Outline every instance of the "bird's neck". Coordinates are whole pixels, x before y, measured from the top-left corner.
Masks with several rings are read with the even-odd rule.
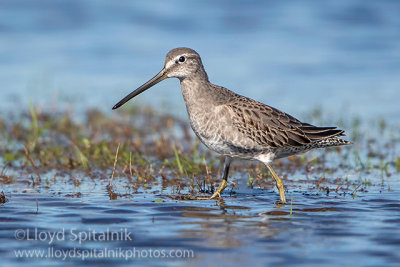
[[[182,92],[186,104],[203,100],[203,99],[210,98],[211,88],[210,83],[208,79],[208,77],[205,71],[202,71],[193,75],[184,78],[180,80]]]
[[[182,92],[186,105],[189,116],[198,111],[204,110],[203,111],[207,110],[207,107],[212,106],[213,102],[213,98],[212,85],[208,80],[207,74],[204,71],[204,76],[196,75],[191,76],[180,80]]]

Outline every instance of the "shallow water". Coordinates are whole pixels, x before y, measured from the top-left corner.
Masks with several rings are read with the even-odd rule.
[[[350,137],[356,136],[356,129],[349,126],[354,116],[363,119],[359,130],[364,140],[352,146],[366,166],[371,151],[383,155],[372,158],[375,167],[359,166],[354,158],[331,153],[323,167],[333,168],[333,172],[289,173],[285,184],[290,205],[275,205],[279,194],[273,189],[248,188],[246,173],[233,173],[230,181],[240,183],[231,193],[228,188],[221,201],[177,201],[168,197],[177,195],[176,190],[161,187],[162,180],[135,194],[124,178],[116,177],[114,181],[115,192],[122,194],[112,201],[106,189],[109,173],[103,175],[106,179],[92,179],[86,173],[74,172],[59,177],[56,171],[45,176],[41,185],[34,187],[30,182],[36,174],[7,170],[16,179],[13,183],[1,182],[0,187],[9,201],[0,205],[0,265],[30,264],[53,265],[92,263],[132,264],[160,266],[171,265],[244,265],[315,265],[398,266],[400,242],[400,176],[394,161],[399,155],[398,127],[384,134],[379,133],[377,118],[384,117],[389,125],[398,125],[400,110],[397,100],[400,96],[400,5],[398,1],[284,1],[273,3],[262,1],[197,2],[171,1],[161,3],[122,1],[24,1],[2,0],[0,4],[0,80],[2,84],[0,113],[6,122],[11,110],[27,110],[29,101],[44,110],[73,110],[74,119],[78,119],[89,107],[97,107],[108,116],[114,104],[161,69],[166,51],[178,46],[192,47],[200,53],[211,81],[281,109],[303,120],[315,108],[322,107],[323,119],[336,124],[340,117],[349,127],[344,128]],[[128,105],[150,104],[157,109],[180,116],[187,116],[177,80],[164,81]],[[389,164],[390,177],[380,172],[379,160]],[[329,177],[320,189],[318,181],[323,175]],[[112,240],[101,240],[110,232],[115,234]],[[348,185],[333,182],[337,178],[349,181]],[[0,154],[1,167],[6,165]],[[44,253],[29,256],[25,253]]]
[[[3,264],[19,263],[36,264],[75,262],[130,264],[134,262],[153,266],[185,264],[202,265],[236,265],[244,262],[260,266],[268,264],[326,265],[353,264],[355,259],[358,266],[395,266],[400,260],[398,250],[400,243],[400,201],[398,195],[400,188],[399,175],[388,178],[384,183],[373,184],[351,196],[352,189],[335,192],[336,185],[327,185],[332,189],[329,194],[315,188],[315,178],[295,180],[300,175],[294,175],[294,179],[286,182],[290,204],[284,206],[276,205],[278,194],[273,190],[250,189],[240,184],[231,195],[228,190],[221,201],[177,201],[167,197],[171,192],[156,186],[138,193],[119,197],[115,200],[110,200],[106,190],[107,181],[85,179],[77,188],[58,177],[57,184],[48,189],[43,187],[26,189],[19,193],[16,185],[11,186],[18,193],[8,193],[9,202],[0,206],[0,234],[2,242],[0,253]],[[123,180],[114,180],[118,193],[126,193]],[[40,256],[27,257],[25,253],[44,253]],[[171,251],[183,257],[172,259]],[[103,254],[105,249],[114,254]],[[108,234],[108,242],[104,240]]]
[[[111,113],[111,107],[124,96],[157,73],[162,67],[165,55],[172,48],[182,46],[191,47],[200,53],[211,81],[300,117],[312,108],[321,107],[334,117],[357,115],[363,117],[380,116],[398,122],[400,107],[394,99],[399,99],[400,43],[400,5],[398,1],[356,1],[341,0],[316,2],[311,0],[270,2],[266,1],[254,1],[250,3],[239,1],[199,1],[191,4],[185,1],[151,2],[113,1],[73,1],[69,0],[49,1],[25,1],[2,0],[0,4],[0,77],[2,84],[2,102],[0,112],[5,112],[16,107],[26,107],[29,100],[45,109],[65,107],[82,114],[87,107],[97,107]],[[136,103],[151,103],[156,107],[178,114],[186,115],[178,81],[171,79],[160,84],[136,99]]]

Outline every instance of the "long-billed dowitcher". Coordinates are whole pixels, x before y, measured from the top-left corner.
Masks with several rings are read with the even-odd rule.
[[[117,109],[132,98],[158,83],[167,78],[179,78],[183,95],[192,128],[202,143],[212,150],[225,156],[223,179],[218,188],[209,199],[220,197],[221,192],[226,188],[229,170],[232,159],[236,158],[260,161],[266,165],[275,180],[282,204],[286,202],[284,187],[282,182],[271,166],[272,162],[277,159],[304,152],[312,149],[350,144],[350,142],[338,138],[344,135],[344,131],[333,127],[318,127],[301,121],[279,110],[246,97],[237,94],[223,87],[210,83],[199,54],[194,50],[187,48],[175,48],[166,55],[164,67],[159,73],[147,82],[132,92],[115,105],[112,109]]]

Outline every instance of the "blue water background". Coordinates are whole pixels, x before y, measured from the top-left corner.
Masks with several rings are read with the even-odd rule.
[[[163,66],[165,54],[174,47],[186,46],[199,51],[212,82],[281,109],[301,119],[318,107],[334,122],[359,117],[368,123],[366,129],[377,128],[377,123],[369,125],[368,121],[383,118],[396,129],[400,121],[400,1],[339,0],[325,1],[298,0],[294,1],[193,1],[27,0],[0,0],[0,115],[3,120],[11,113],[28,110],[30,101],[39,109],[72,111],[77,119],[89,108],[97,108],[112,115],[111,107],[123,97],[157,73]],[[184,202],[147,192],[135,194],[133,199],[123,198],[108,202],[105,188],[108,181],[94,181],[88,179],[80,188],[58,179],[59,189],[40,188],[44,193],[39,194],[33,188],[22,194],[18,184],[2,185],[10,201],[0,208],[1,265],[14,265],[18,263],[48,265],[83,264],[80,260],[28,259],[20,262],[12,253],[12,249],[46,247],[44,243],[15,240],[15,230],[37,227],[47,231],[68,227],[104,229],[126,227],[135,232],[135,242],[119,243],[86,243],[82,248],[125,246],[143,248],[193,248],[197,256],[190,264],[201,266],[251,263],[256,266],[271,265],[335,266],[339,265],[372,266],[397,266],[399,259],[399,175],[391,164],[392,177],[384,177],[380,170],[343,174],[340,169],[329,177],[345,177],[352,181],[372,181],[366,192],[356,192],[359,196],[334,194],[323,197],[321,191],[312,190],[318,178],[296,174],[290,179],[302,179],[308,182],[288,189],[294,197],[293,216],[289,214],[293,206],[275,207],[276,192],[248,188],[246,179],[231,178],[242,183],[237,198],[226,195],[227,206],[218,207],[209,202]],[[168,79],[136,98],[129,106],[150,104],[158,110],[184,117],[186,113],[177,79]],[[187,261],[124,261],[117,259],[93,261],[98,264],[187,265]],[[388,149],[387,160],[394,159],[397,148]],[[64,195],[78,192],[82,192],[82,199]],[[115,178],[118,188],[124,188],[121,179]],[[61,243],[58,248],[69,249],[71,244]],[[30,177],[14,175],[22,182]],[[162,198],[163,203],[154,203],[154,198]],[[375,129],[365,136],[377,136]],[[393,140],[388,136],[379,136],[383,140]],[[85,175],[71,172],[72,176],[81,177]],[[346,161],[335,153],[332,157]],[[333,159],[329,164],[341,166]],[[351,138],[352,129],[345,128]]]
[[[182,46],[193,48],[200,53],[211,81],[285,111],[300,118],[312,109],[321,108],[330,116],[337,118],[356,116],[363,118],[384,117],[397,124],[400,109],[400,1],[353,1],[345,0],[323,1],[98,1],[58,0],[54,1],[0,0],[0,59],[1,103],[0,112],[6,113],[12,110],[27,109],[29,100],[42,109],[69,109],[80,115],[90,106],[111,112],[111,107],[124,96],[156,74],[162,67],[165,55],[172,48]],[[128,105],[149,104],[175,114],[186,114],[178,80],[170,79],[158,85],[136,99]]]

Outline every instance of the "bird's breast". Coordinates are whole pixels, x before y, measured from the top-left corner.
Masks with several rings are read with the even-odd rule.
[[[252,141],[238,131],[235,127],[229,110],[226,106],[220,105],[208,106],[210,107],[204,106],[190,107],[188,110],[191,127],[202,143],[212,150],[220,154],[227,155],[234,157],[246,158],[251,159],[253,155],[261,152],[261,150],[255,147]]]

